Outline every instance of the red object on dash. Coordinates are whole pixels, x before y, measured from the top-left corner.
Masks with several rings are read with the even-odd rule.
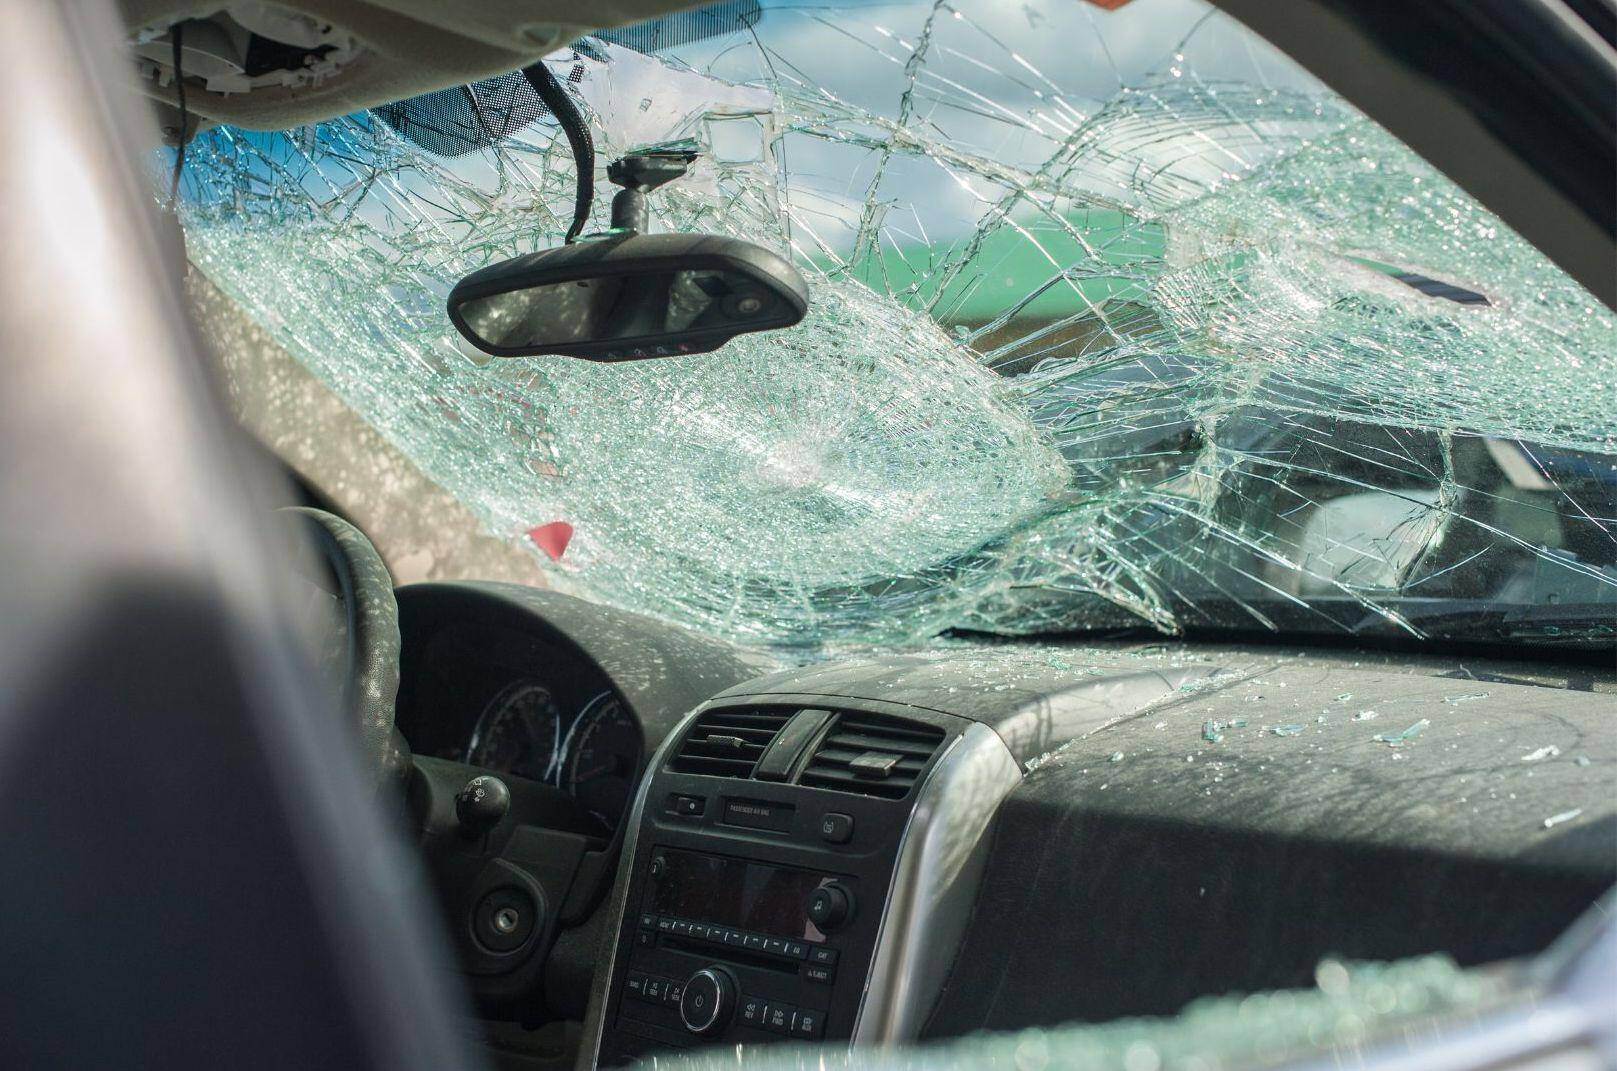
[[[556,521],[531,528],[528,533],[530,540],[553,561],[559,561],[566,549],[574,533],[574,526],[564,521]]]

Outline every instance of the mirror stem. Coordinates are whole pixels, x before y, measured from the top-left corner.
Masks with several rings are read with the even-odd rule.
[[[614,229],[621,229],[644,235],[649,229],[649,205],[646,195],[642,190],[634,188],[626,188],[619,191],[614,197],[611,207],[611,224]]]

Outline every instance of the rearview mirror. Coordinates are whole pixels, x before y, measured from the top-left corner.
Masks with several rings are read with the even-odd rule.
[[[685,234],[628,234],[581,242],[524,256],[485,268],[462,279],[449,295],[448,313],[457,330],[478,349],[495,356],[562,355],[609,362],[709,352],[736,335],[788,327],[802,320],[808,305],[807,285],[794,267],[772,251],[734,238]]]

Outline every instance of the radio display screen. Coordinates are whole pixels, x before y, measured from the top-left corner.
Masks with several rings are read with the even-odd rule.
[[[658,850],[664,862],[662,876],[653,882],[649,910],[661,915],[723,925],[779,937],[820,942],[826,937],[806,916],[806,900],[813,890],[832,879],[827,875],[678,850]]]

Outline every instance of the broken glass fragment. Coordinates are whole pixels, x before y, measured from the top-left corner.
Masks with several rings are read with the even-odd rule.
[[[1561,752],[1558,746],[1548,744],[1520,757],[1522,762],[1535,762],[1554,757],[1559,756]]]
[[[1221,742],[1224,738],[1223,731],[1230,728],[1243,728],[1249,723],[1243,718],[1229,720],[1209,719],[1203,723],[1202,730],[1203,739],[1213,743]]]
[[[1422,718],[1401,732],[1394,734],[1379,734],[1372,738],[1374,742],[1384,743],[1394,748],[1399,747],[1418,736],[1430,725],[1429,719]]]
[[[572,159],[551,118],[491,84],[447,92],[438,109],[389,107],[283,133],[209,129],[187,151],[181,210],[192,265],[497,537],[533,556],[557,587],[747,642],[807,650],[846,640],[901,642],[961,626],[1017,634],[1123,625],[1398,631],[1420,637],[1458,628],[1453,609],[1557,608],[1548,642],[1595,634],[1617,605],[1617,318],[1441,174],[1234,21],[1197,1],[1104,11],[1068,0],[881,4],[732,3],[579,42],[546,61],[581,100],[604,163],[631,149],[689,138],[703,153],[691,174],[652,198],[655,226],[745,237],[789,255],[811,281],[812,311],[793,331],[737,339],[715,354],[608,367],[557,359],[485,359],[460,347],[442,309],[448,287],[466,271],[559,242],[572,209]],[[528,534],[559,517],[573,528],[563,555]],[[307,456],[329,429],[310,426]]]
[[[1271,727],[1268,729],[1273,735],[1280,736],[1293,736],[1301,734],[1305,730],[1305,726],[1298,724],[1285,724]]]
[[[1572,820],[1580,816],[1583,812],[1583,808],[1577,808],[1558,813],[1544,819],[1542,825],[1544,829],[1549,829],[1555,826]]]

